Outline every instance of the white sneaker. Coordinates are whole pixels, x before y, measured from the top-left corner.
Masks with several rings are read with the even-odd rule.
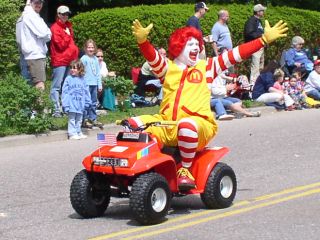
[[[78,134],[79,139],[86,139],[88,136],[82,133]]]
[[[220,116],[219,115],[218,120],[222,121],[227,120],[233,120],[235,118],[234,115],[229,114],[225,114]]]
[[[81,139],[80,136],[76,135],[71,135],[73,136],[69,136],[69,140],[80,140]]]

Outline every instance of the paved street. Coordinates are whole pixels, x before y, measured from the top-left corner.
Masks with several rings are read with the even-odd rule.
[[[94,133],[88,139],[79,141],[69,141],[65,140],[41,143],[39,140],[22,146],[0,148],[0,240],[19,239],[29,240],[42,239],[200,239],[238,240],[259,239],[299,239],[318,240],[320,235],[320,174],[318,146],[320,142],[320,109],[311,109],[302,111],[267,113],[260,118],[251,118],[237,119],[227,122],[219,122],[219,134],[211,144],[215,146],[228,146],[231,151],[222,161],[231,166],[237,175],[238,183],[238,190],[233,207],[220,210],[206,210],[198,195],[179,198],[174,198],[167,222],[154,226],[139,226],[131,217],[127,199],[112,199],[108,209],[103,217],[95,219],[83,219],[73,211],[69,199],[70,184],[75,174],[82,169],[81,160],[98,146]],[[116,132],[120,128],[114,127],[108,131]]]

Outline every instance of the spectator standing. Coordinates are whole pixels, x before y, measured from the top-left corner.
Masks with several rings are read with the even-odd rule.
[[[97,48],[96,56],[98,59],[99,64],[100,68],[100,73],[102,78],[106,78],[108,76],[109,72],[105,61],[104,60],[104,55],[103,50],[99,48],[98,50]]]
[[[38,89],[43,90],[45,89],[46,71],[46,56],[48,49],[46,43],[50,41],[51,37],[51,32],[46,24],[39,14],[43,6],[43,0],[30,0],[30,7],[26,7],[24,12],[21,25],[21,29],[19,38],[21,43],[21,50],[26,61],[27,61],[28,69],[30,73],[31,77],[31,84]]]
[[[204,17],[206,13],[209,9],[204,2],[197,2],[195,5],[195,14],[189,18],[186,24],[186,26],[194,27],[200,31],[202,35],[202,37],[204,36],[203,33],[202,29],[200,25],[200,19]],[[204,42],[202,48],[203,48],[202,52],[200,54],[200,59],[206,59],[206,56]],[[205,39],[207,39],[206,37]]]
[[[115,110],[115,95],[110,88],[105,88],[104,85],[105,81],[107,81],[106,77],[116,77],[115,72],[111,71],[109,72],[105,61],[104,60],[104,53],[102,49],[98,48],[96,54],[96,58],[97,56],[100,68],[100,69],[101,78],[103,79],[102,83],[103,87],[103,91],[99,93],[98,94],[98,103],[99,107],[98,108],[102,106],[107,109],[111,110]]]
[[[244,28],[244,38],[245,42],[248,42],[253,40],[254,39],[261,37],[264,32],[263,26],[262,25],[261,18],[263,18],[264,14],[264,13],[267,8],[260,4],[256,4],[253,9],[254,15],[249,18],[246,22]],[[260,72],[264,67],[264,48],[261,48],[260,50],[253,54],[251,60],[250,78],[250,82],[253,86],[255,82],[260,73]]]
[[[74,41],[74,35],[71,22],[68,19],[71,12],[67,6],[61,6],[57,8],[57,14],[55,23],[51,27],[52,36],[50,45],[51,59],[51,63],[53,67],[53,71],[51,88],[50,97],[54,105],[54,110],[53,117],[61,117],[60,96],[61,89],[63,81],[67,75],[69,70],[69,66],[72,61],[77,59],[79,54],[79,50]]]
[[[319,59],[314,62],[314,69],[309,75],[306,81],[306,83],[304,89],[306,93],[307,96],[310,97],[315,100],[320,100],[320,61]]]
[[[97,121],[97,115],[96,111],[97,107],[97,101],[98,91],[101,92],[102,90],[102,84],[100,71],[100,67],[98,59],[95,55],[97,50],[96,44],[91,38],[85,42],[84,49],[85,54],[81,58],[82,63],[84,64],[85,70],[85,74],[84,76],[86,84],[89,86],[89,90],[91,99],[91,105],[85,109],[84,116],[83,127],[90,128],[94,126],[101,128],[103,128],[103,124]]]
[[[212,46],[214,55],[216,56],[219,54],[219,50],[222,48],[227,48],[225,49],[230,50],[233,48],[230,31],[227,24],[229,19],[229,14],[227,10],[220,10],[218,13],[218,20],[213,26],[211,32],[212,38],[211,40],[213,41]]]
[[[71,62],[70,69],[70,75],[67,76],[63,85],[62,92],[62,105],[64,110],[68,115],[68,136],[70,140],[78,140],[83,139],[88,137],[82,133],[81,129],[81,125],[84,111],[85,107],[90,105],[90,95],[88,87],[85,82],[84,77],[84,66],[80,60],[76,60]]]
[[[17,43],[20,56],[19,62],[21,73],[21,74],[25,80],[26,79],[29,84],[31,80],[31,76],[28,69],[27,63],[22,52],[21,45],[21,34],[23,15],[27,8],[31,8],[30,0],[27,0],[26,5],[24,9],[24,11],[18,19],[16,23],[16,41]]]
[[[206,13],[209,9],[204,2],[197,2],[195,5],[195,14],[189,18],[186,24],[186,26],[189,26],[194,27],[199,30],[202,34],[203,36],[203,33],[200,24],[200,19],[204,17]]]

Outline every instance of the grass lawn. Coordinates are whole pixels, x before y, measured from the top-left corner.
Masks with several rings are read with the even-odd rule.
[[[114,111],[107,111],[107,115],[98,116],[98,120],[104,124],[113,123],[116,121],[114,120],[120,120],[125,119],[129,117],[142,115],[147,114],[155,114],[159,112],[159,106],[153,106],[153,107],[133,108],[130,109],[126,112],[122,112],[118,110]],[[67,116],[65,116],[61,118],[54,118],[53,121],[54,126],[58,128],[59,129],[67,129],[67,123],[68,121]]]

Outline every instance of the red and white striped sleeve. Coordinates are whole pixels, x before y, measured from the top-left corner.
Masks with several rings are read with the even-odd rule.
[[[145,41],[144,43],[140,44],[139,45],[140,50],[143,55],[150,65],[154,74],[159,78],[162,83],[166,73],[168,66],[166,59],[162,57],[154,47],[149,41]]]
[[[208,58],[207,62],[206,73],[207,82],[212,83],[215,78],[223,71],[227,69],[227,68],[240,62],[245,59],[249,58],[251,55],[259,50],[264,46],[260,38],[254,40],[240,45],[216,57],[212,58]]]

